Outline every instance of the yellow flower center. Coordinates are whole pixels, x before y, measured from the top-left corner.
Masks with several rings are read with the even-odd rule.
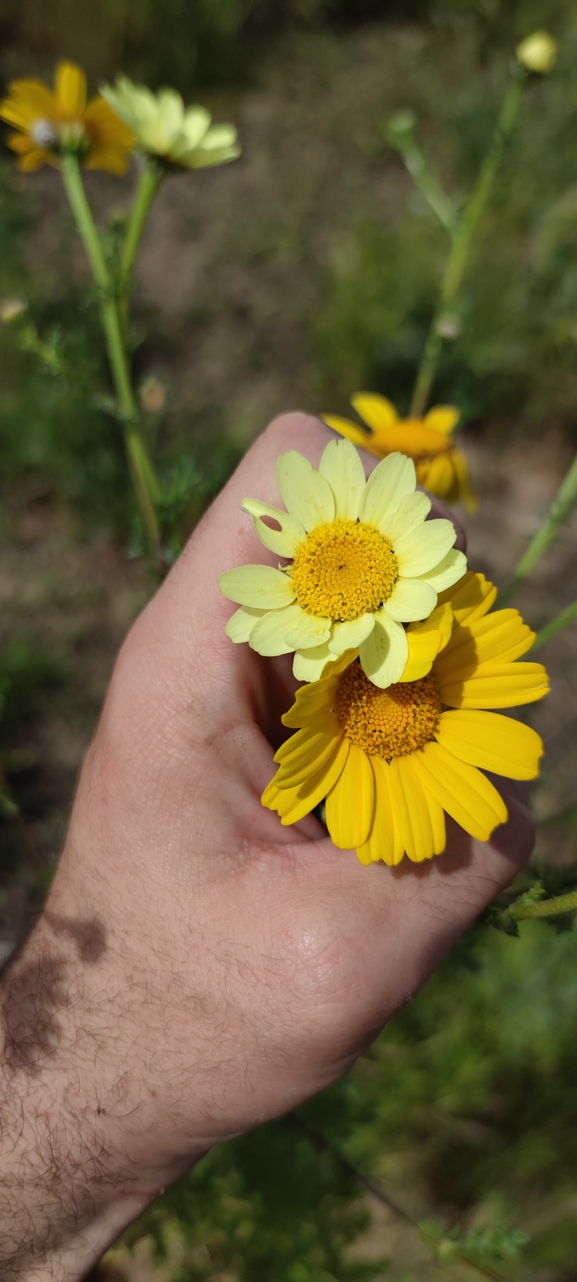
[[[394,684],[385,689],[378,688],[366,677],[358,662],[354,662],[345,671],[339,682],[336,701],[336,713],[345,737],[369,754],[387,759],[409,754],[417,750],[434,737],[442,707],[438,684],[431,673],[413,682]]]
[[[390,597],[398,577],[398,563],[390,541],[368,525],[357,521],[338,519],[318,525],[312,530],[296,551],[290,573],[299,606],[312,615],[340,621],[355,620],[367,612],[376,610]]]

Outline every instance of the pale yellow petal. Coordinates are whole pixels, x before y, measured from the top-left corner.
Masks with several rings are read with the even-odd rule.
[[[290,451],[280,457],[277,463],[277,477],[280,492],[288,512],[300,522],[307,532],[319,524],[333,520],[335,515],[335,503],[332,490],[327,480],[312,468],[311,463],[296,451]]]
[[[239,604],[266,610],[276,610],[294,601],[296,595],[290,577],[273,567],[262,565],[246,565],[223,573],[218,580],[221,591],[225,597]]]
[[[394,550],[398,560],[399,573],[404,576],[423,576],[434,570],[443,560],[454,544],[456,537],[456,532],[452,522],[442,519],[426,521],[395,540]]]
[[[351,397],[351,403],[358,414],[374,431],[393,426],[398,421],[398,412],[390,400],[378,394],[364,392],[360,392]]]
[[[374,777],[369,757],[352,742],[344,768],[338,780],[327,794],[326,813],[326,822],[331,837],[335,845],[342,849],[352,849],[362,846],[367,837],[373,821],[375,792]]]
[[[283,557],[292,558],[298,546],[306,537],[306,532],[300,522],[286,512],[252,499],[244,499],[240,506],[252,517],[255,530],[262,543],[270,550]],[[280,526],[279,530],[268,527],[261,518],[265,516],[273,520]]]
[[[358,452],[348,440],[338,442],[333,440],[328,444],[323,453],[319,467],[319,473],[329,482],[335,501],[335,514],[338,519],[357,520],[360,499],[366,484],[364,469]]]
[[[392,805],[389,780],[390,768],[387,762],[377,757],[372,757],[371,762],[375,780],[375,810],[373,822],[367,840],[362,846],[357,848],[357,855],[360,861],[365,864],[382,861],[391,866],[398,864],[404,856],[404,846],[401,840]]]
[[[429,584],[422,580],[399,577],[391,595],[386,604],[386,609],[391,618],[401,622],[406,622],[426,619],[436,605],[437,595],[435,591]]]
[[[514,779],[525,780],[535,778],[539,771],[539,760],[543,753],[543,744],[538,734],[530,727],[514,719],[487,711],[473,710],[456,710],[442,713],[436,733],[436,740],[455,756],[473,766]]]
[[[399,453],[393,453],[381,461],[374,470],[368,480],[359,505],[359,519],[379,530],[382,534],[386,535],[388,522],[396,511],[403,498],[415,490],[416,480],[415,468],[411,459]]]
[[[440,563],[421,576],[439,594],[462,578],[466,570],[467,562],[465,554],[459,550],[452,548]]]
[[[357,619],[334,623],[328,648],[335,655],[340,655],[350,649],[358,649],[371,633],[375,625],[375,613],[365,613]]]
[[[424,522],[431,508],[431,502],[427,495],[418,490],[405,496],[400,502],[396,511],[391,514],[387,521],[386,534],[393,544],[404,534],[408,534],[412,530]]]
[[[383,609],[375,614],[375,626],[369,637],[359,646],[359,654],[362,668],[368,678],[376,685],[383,689],[399,680],[406,665],[408,654],[407,635],[402,625],[394,620]]]
[[[331,635],[332,619],[313,616],[300,608],[300,614],[285,636],[286,643],[293,649],[305,650],[319,647],[329,641]]]
[[[334,656],[329,649],[329,642],[325,643],[317,647],[301,651],[296,651],[293,663],[293,674],[298,681],[314,682],[319,680],[327,664]]]
[[[412,755],[413,766],[424,788],[434,796],[442,807],[472,836],[483,841],[487,841],[495,827],[507,820],[507,809],[503,800],[491,782],[478,769],[463,762],[456,758],[438,743],[432,742]]]
[[[231,617],[227,622],[225,630],[226,634],[233,642],[238,643],[248,642],[251,632],[254,627],[256,622],[264,616],[265,611],[249,607],[241,606]]]
[[[440,405],[434,407],[425,415],[424,420],[426,426],[444,434],[449,435],[454,429],[460,417],[461,412],[459,408],[451,405]]]
[[[287,633],[298,621],[302,612],[299,604],[295,602],[280,609],[266,611],[256,623],[251,631],[249,641],[250,647],[263,656],[275,656],[292,652],[294,648],[285,638]]]

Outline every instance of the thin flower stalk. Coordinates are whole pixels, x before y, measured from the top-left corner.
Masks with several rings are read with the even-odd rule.
[[[116,393],[119,416],[123,423],[126,453],[137,499],[147,534],[151,553],[158,569],[162,569],[162,553],[156,505],[159,495],[159,488],[137,425],[139,415],[133,387],[114,287],[101,243],[86,196],[77,156],[69,153],[62,156],[62,175],[71,208],[92,269],[94,279],[99,291],[99,305],[109,361]]]
[[[125,312],[132,282],[133,269],[137,251],[149,212],[164,175],[164,169],[151,157],[145,157],[142,161],[139,181],[128,224],[120,262],[119,294],[123,311]]]
[[[577,600],[558,614],[552,621],[537,633],[532,649],[534,651],[554,637],[567,625],[577,619]]]
[[[516,120],[524,88],[529,76],[527,68],[517,61],[513,81],[506,94],[489,150],[482,165],[476,184],[462,216],[452,232],[452,244],[442,280],[438,304],[432,321],[415,384],[410,410],[411,416],[421,417],[427,406],[443,344],[443,330],[456,300],[468,259],[474,234],[490,199],[496,173]]]
[[[513,578],[500,597],[501,605],[509,600],[526,581],[542,556],[555,539],[561,527],[567,520],[577,504],[577,455],[559,488],[545,519],[516,568]]]

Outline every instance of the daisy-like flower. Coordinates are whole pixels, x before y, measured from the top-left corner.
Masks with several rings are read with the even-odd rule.
[[[418,483],[435,495],[451,503],[464,501],[469,510],[475,510],[476,503],[471,487],[467,464],[463,455],[454,445],[451,435],[461,413],[455,406],[443,405],[434,407],[422,418],[400,419],[394,406],[388,399],[377,394],[361,392],[351,398],[351,403],[368,428],[364,428],[353,421],[337,415],[322,415],[325,422],[356,445],[381,459],[398,450],[410,456],[415,464]]]
[[[46,164],[59,167],[59,157],[63,151],[76,153],[88,169],[102,169],[115,174],[125,173],[134,144],[134,136],[99,94],[87,104],[87,85],[85,73],[73,63],[63,62],[57,66],[54,91],[37,79],[20,79],[10,83],[8,96],[0,104],[0,117],[18,130],[8,136],[8,144],[19,156],[18,167],[26,172],[34,171]]]
[[[178,168],[199,168],[217,165],[237,158],[241,154],[236,129],[231,124],[211,125],[211,115],[203,106],[195,105],[185,110],[182,97],[173,89],[163,89],[155,94],[146,87],[133,84],[126,76],[119,76],[115,87],[103,86],[101,93],[117,116],[134,132],[138,146],[142,151]]]
[[[366,482],[361,458],[349,441],[331,441],[323,453],[318,472],[296,450],[283,455],[277,463],[278,486],[287,512],[248,498],[240,506],[251,515],[259,538],[267,548],[291,561],[282,568],[251,564],[227,572],[218,579],[223,595],[242,606],[227,623],[226,633],[234,642],[246,642],[262,656],[295,652],[293,671],[298,680],[315,681],[321,676],[326,661],[353,647],[358,648],[362,667],[368,679],[383,688],[400,679],[409,654],[405,623],[426,618],[436,606],[438,594],[462,577],[466,567],[465,554],[453,548],[456,532],[450,520],[425,521],[431,505],[425,494],[415,491],[416,479],[413,461],[396,453],[381,462]],[[272,519],[279,528],[271,529],[266,521]]]
[[[536,777],[543,744],[534,730],[515,720],[489,710],[537,701],[549,691],[546,669],[540,663],[514,661],[532,646],[534,635],[514,608],[488,613],[497,591],[482,575],[469,573],[444,598],[429,620],[409,629],[409,659],[401,682],[381,691],[367,680],[353,650],[328,666],[321,681],[301,688],[283,722],[297,731],[275,754],[280,768],[262,796],[263,805],[278,812],[284,825],[295,823],[326,798],[326,823],[334,844],[343,849],[355,848],[360,862],[396,864],[407,854],[415,863],[441,853],[446,846],[445,811],[473,837],[483,841],[508,817],[504,801],[482,770],[521,780]]]

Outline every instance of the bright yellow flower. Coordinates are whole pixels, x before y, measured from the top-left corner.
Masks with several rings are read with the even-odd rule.
[[[369,432],[352,421],[337,415],[322,415],[324,422],[357,445],[380,459],[398,450],[411,457],[415,464],[418,483],[438,497],[452,503],[464,500],[470,510],[475,510],[476,503],[471,487],[467,463],[462,453],[456,449],[451,438],[451,434],[458,420],[460,411],[454,406],[436,406],[422,418],[400,419],[394,406],[389,400],[377,394],[360,392],[351,398],[351,402],[359,415],[369,427]]]
[[[134,136],[99,94],[87,104],[87,85],[85,73],[74,64],[63,62],[57,66],[54,92],[38,79],[15,80],[9,84],[9,96],[0,103],[0,118],[15,126],[18,131],[9,135],[8,144],[19,156],[18,167],[25,171],[34,171],[46,164],[59,167],[59,155],[65,151],[76,153],[88,169],[103,169],[116,174],[124,173],[134,146]]]
[[[473,837],[483,841],[508,817],[504,801],[482,770],[524,781],[536,777],[543,744],[534,730],[517,721],[489,710],[533,702],[549,691],[546,669],[539,663],[514,661],[531,647],[535,636],[513,608],[489,614],[497,590],[479,574],[467,573],[456,586],[442,594],[441,603],[426,622],[409,627],[409,659],[401,681],[381,691],[367,680],[353,650],[327,667],[321,680],[298,689],[295,704],[281,720],[298,731],[274,755],[280,768],[262,796],[263,805],[278,812],[284,825],[298,822],[326,797],[326,823],[335,846],[355,849],[361,862],[399,863],[405,853],[417,863],[445,849],[445,811]]]
[[[241,506],[252,516],[255,530],[265,547],[291,561],[282,569],[260,564],[243,566],[223,574],[218,581],[224,596],[242,606],[227,623],[226,633],[234,642],[246,642],[261,655],[278,655],[295,651],[294,672],[298,680],[318,680],[327,661],[353,647],[358,648],[363,669],[372,682],[383,688],[401,677],[409,653],[405,623],[427,618],[437,604],[437,595],[462,577],[467,564],[463,553],[453,548],[456,536],[453,524],[446,520],[425,521],[432,505],[424,493],[415,492],[416,478],[412,460],[394,453],[377,466],[367,482],[360,457],[349,441],[331,441],[323,453],[318,472],[295,450],[278,459],[277,476],[280,493],[288,512],[247,498]],[[279,528],[271,529],[262,518],[273,519]]]
[[[102,93],[111,107],[133,132],[142,151],[178,168],[199,168],[217,165],[237,158],[240,154],[236,128],[230,124],[212,125],[210,113],[203,106],[195,105],[185,109],[182,97],[174,89],[163,89],[155,94],[146,87],[133,84],[126,76],[119,76],[115,87],[103,86]]]

